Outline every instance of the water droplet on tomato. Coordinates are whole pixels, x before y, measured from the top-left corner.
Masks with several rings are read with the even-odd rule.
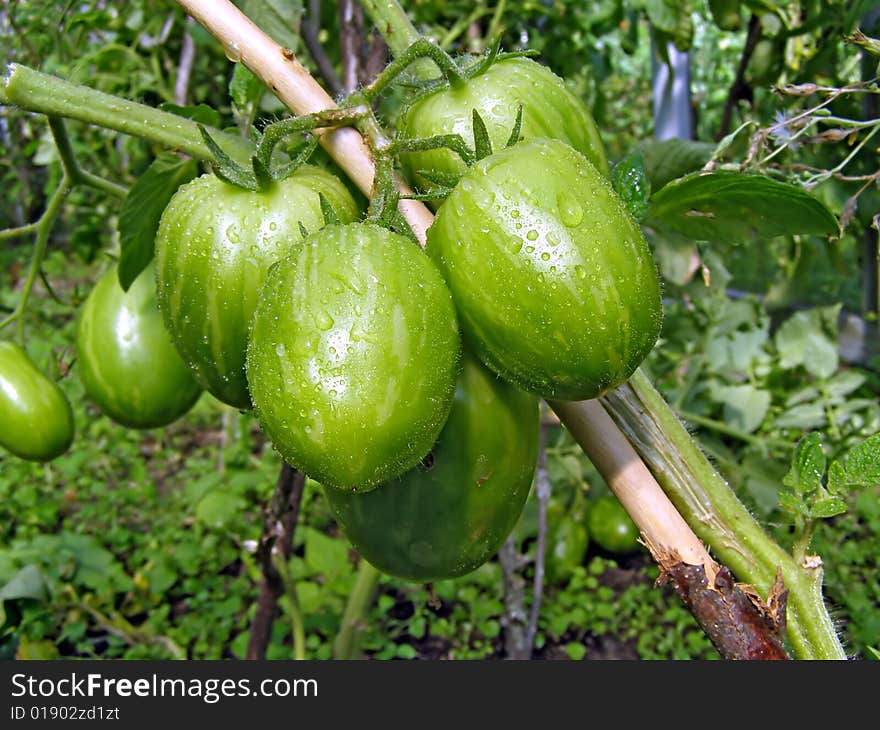
[[[557,203],[561,220],[568,227],[574,227],[578,225],[582,222],[584,215],[583,209],[579,202],[568,193],[562,190],[557,197]]]

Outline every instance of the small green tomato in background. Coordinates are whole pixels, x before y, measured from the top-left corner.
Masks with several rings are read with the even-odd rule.
[[[375,224],[331,225],[310,236],[270,269],[257,303],[247,354],[247,376],[254,405],[263,430],[286,461],[319,482],[354,491],[368,490],[416,465],[432,447],[450,411],[459,367],[460,345],[457,320],[451,296],[434,264],[412,241]]]
[[[127,292],[122,291],[115,266],[107,271],[98,282],[82,306],[77,327],[77,370],[86,392],[106,416],[127,427],[142,429],[166,426],[188,412],[199,398],[202,389],[172,343],[157,305],[153,266],[149,265],[132,284]]]
[[[606,494],[592,501],[587,510],[586,523],[590,536],[595,544],[609,552],[620,554],[628,554],[639,550],[643,547],[639,541],[640,534],[638,528],[618,500],[612,494]]]
[[[74,417],[69,401],[61,389],[38,369],[20,346],[10,341],[0,341],[0,446],[22,459],[42,462],[54,459],[68,450],[74,438]]]

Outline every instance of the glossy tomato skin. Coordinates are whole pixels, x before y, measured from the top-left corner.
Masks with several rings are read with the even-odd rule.
[[[638,540],[640,535],[638,528],[618,500],[612,494],[606,494],[594,500],[588,508],[586,519],[587,528],[594,543],[608,552],[623,554],[635,552],[642,547]]]
[[[141,429],[166,426],[189,411],[202,393],[202,389],[172,343],[157,304],[152,263],[131,285],[127,292],[122,291],[115,266],[105,273],[88,296],[80,312],[76,337],[78,374],[87,394],[106,416],[127,427]]]
[[[352,544],[366,560],[383,572],[406,579],[423,582],[455,577],[474,570],[493,556],[516,524],[527,498],[535,470],[538,446],[539,412],[536,398],[502,381],[473,358],[466,356],[450,415],[428,459],[399,478],[386,483],[367,493],[355,494],[324,486],[324,491],[334,513]]]
[[[457,321],[451,296],[434,264],[413,242],[377,225],[357,224],[327,226],[293,248],[286,257],[271,267],[260,293],[248,347],[247,375],[255,407],[262,428],[285,460],[319,482],[355,491],[366,490],[411,468],[430,450],[451,408],[459,364],[460,344]]]
[[[49,379],[38,369],[19,345],[9,341],[0,341],[0,445],[13,454],[23,459],[42,462],[51,460],[65,453],[72,443],[75,431],[73,414],[69,401],[58,385]]]
[[[300,223],[311,233],[325,225],[318,195],[323,192],[343,222],[353,220],[359,215],[353,198],[339,179],[320,168],[305,164],[290,177],[266,191],[254,192],[236,188],[211,175],[203,175],[180,188],[164,211],[156,237],[156,275],[159,306],[174,344],[202,386],[220,400],[243,410],[251,407],[245,371],[247,331],[256,303],[257,293],[269,266],[302,238]]]
[[[468,145],[473,145],[472,111],[476,109],[486,125],[494,150],[499,152],[508,141],[514,126],[519,105],[524,105],[520,138],[546,137],[562,140],[583,154],[606,176],[610,174],[604,147],[593,117],[583,101],[567,88],[564,81],[543,65],[527,58],[516,58],[499,61],[487,71],[469,80],[462,89],[446,88],[416,100],[408,109],[400,126],[400,136],[412,139],[455,133],[460,134]],[[462,174],[467,168],[459,156],[446,148],[431,151],[408,153],[401,157],[413,181],[423,187],[430,187],[431,183],[417,174],[420,169],[451,174]]]
[[[606,178],[571,147],[557,140],[535,139],[521,143],[478,162],[462,179],[439,210],[428,234],[427,250],[440,268],[455,298],[465,339],[487,365],[522,388],[546,398],[576,400],[593,398],[623,383],[651,350],[659,335],[662,316],[661,290],[655,262],[640,228]]]

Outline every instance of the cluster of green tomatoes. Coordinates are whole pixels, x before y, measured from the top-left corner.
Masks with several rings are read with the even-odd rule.
[[[320,483],[347,536],[366,559],[387,573],[424,582],[470,572],[494,554],[520,516],[533,479],[539,443],[539,401],[591,399],[625,382],[650,351],[659,336],[662,310],[658,273],[641,230],[609,183],[606,155],[589,111],[558,77],[528,58],[506,58],[459,83],[442,85],[409,105],[398,127],[398,138],[416,140],[454,134],[474,139],[475,109],[491,143],[470,166],[449,148],[410,148],[399,157],[412,183],[424,191],[438,180],[456,181],[438,210],[423,251],[410,238],[362,217],[344,182],[322,167],[304,163],[289,176],[257,191],[236,187],[208,173],[181,187],[165,210],[155,239],[155,260],[124,293],[114,269],[104,275],[81,308],[77,336],[77,371],[91,400],[116,421],[134,428],[163,427],[189,411],[204,389],[236,409],[254,409],[262,429],[284,460]],[[25,458],[51,459],[71,445],[72,419],[63,395],[8,342],[0,350],[0,414],[3,446]],[[15,399],[19,388],[40,393],[27,408]]]

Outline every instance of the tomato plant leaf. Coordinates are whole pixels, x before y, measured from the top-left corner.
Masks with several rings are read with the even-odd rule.
[[[641,221],[648,211],[651,188],[651,182],[646,173],[644,157],[637,149],[628,154],[615,165],[612,171],[612,183],[616,192],[624,201],[628,209],[636,220]]]
[[[758,174],[744,174],[728,171],[694,173],[669,183],[653,195],[647,221],[655,227],[669,229],[695,239],[736,243],[762,238],[796,234],[837,235],[840,231],[838,222],[831,211],[820,201],[800,188]]]
[[[880,485],[880,434],[875,434],[850,450],[846,463],[846,469],[847,481],[854,486],[863,487],[872,487]]]
[[[817,491],[822,487],[822,481],[826,468],[826,458],[822,446],[820,433],[812,432],[802,438],[798,443],[792,458],[791,468],[783,478],[783,484],[791,489],[796,495],[803,495]]]
[[[710,158],[715,149],[715,144],[674,138],[663,140],[653,139],[645,140],[637,146],[644,159],[645,168],[653,189],[659,190],[671,181],[701,169]]]
[[[48,596],[45,580],[41,571],[37,565],[31,564],[20,569],[0,590],[0,603],[7,600],[30,599],[39,601],[46,600]]]
[[[829,518],[847,512],[847,505],[845,501],[839,497],[831,495],[824,487],[820,487],[815,497],[811,500],[810,509],[810,516],[813,518]]]
[[[122,206],[118,220],[121,250],[118,268],[120,284],[126,291],[153,258],[155,236],[162,213],[173,195],[181,185],[196,177],[199,165],[193,160],[183,160],[173,153],[165,152],[158,156],[131,188]]]
[[[263,83],[243,64],[237,62],[229,86],[229,94],[233,105],[244,112],[249,113],[249,109],[253,108],[259,101],[265,90]],[[201,122],[210,126],[220,127],[219,121],[214,123]]]

